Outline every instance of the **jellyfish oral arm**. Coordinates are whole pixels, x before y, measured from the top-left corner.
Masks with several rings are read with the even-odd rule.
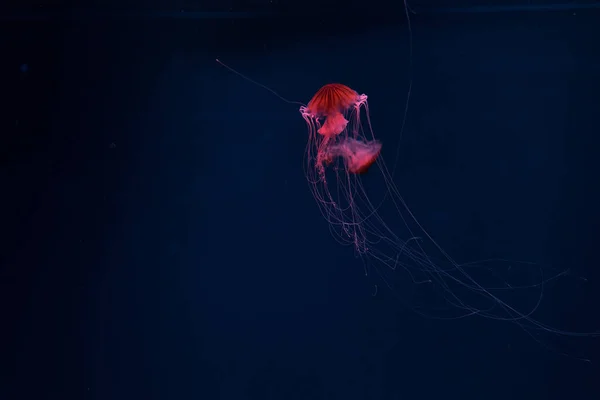
[[[343,158],[349,172],[356,174],[365,173],[376,160],[381,150],[382,145],[378,140],[366,141],[362,141],[350,137],[336,143],[330,145],[322,151],[325,153],[321,156],[325,160],[331,160],[338,157]]]

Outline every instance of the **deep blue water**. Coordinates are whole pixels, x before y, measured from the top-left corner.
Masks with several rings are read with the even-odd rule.
[[[596,241],[600,236],[598,179],[600,56],[594,47],[598,14],[579,12],[414,16],[413,91],[405,131],[399,136],[408,85],[408,32],[405,24],[236,21],[40,23],[25,30],[7,26],[15,37],[5,74],[12,98],[4,129],[2,217],[5,229],[2,256],[3,353],[0,398],[181,399],[595,399],[600,394],[598,339],[545,336],[546,349],[514,324],[473,317],[449,322],[420,317],[381,288],[373,298],[374,277],[366,277],[351,248],[340,246],[332,238],[309,191],[302,171],[306,127],[296,108],[215,64],[216,56],[289,99],[306,102],[321,85],[337,80],[369,95],[373,131],[384,144],[383,157],[392,162],[400,146],[396,182],[412,211],[442,246],[458,260],[467,261],[490,256],[532,261],[573,272],[548,288],[538,317],[551,325],[577,331],[597,331],[600,281]],[[558,355],[557,348],[592,362]],[[384,190],[380,183],[370,183],[373,194]]]

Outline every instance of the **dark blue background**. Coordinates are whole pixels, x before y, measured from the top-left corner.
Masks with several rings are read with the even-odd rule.
[[[400,10],[388,20],[328,14],[257,20],[150,20],[13,22],[4,26],[3,64],[7,103],[2,120],[2,340],[0,399],[60,398],[121,399],[594,399],[600,395],[598,340],[545,337],[554,346],[593,360],[587,364],[546,349],[514,325],[475,318],[444,322],[419,317],[382,290],[373,298],[373,282],[351,250],[335,243],[309,192],[302,168],[306,129],[297,109],[215,64],[216,57],[293,100],[306,102],[323,83],[339,81],[368,94],[375,133],[385,144],[383,156],[391,163],[400,144],[397,184],[415,215],[459,262],[491,256],[533,260],[573,271],[547,291],[539,317],[552,325],[578,331],[595,331],[600,324],[597,240],[600,236],[598,180],[600,57],[596,47],[598,12],[427,14],[414,16],[414,83],[407,127],[399,141],[400,124],[408,86],[408,32]]]

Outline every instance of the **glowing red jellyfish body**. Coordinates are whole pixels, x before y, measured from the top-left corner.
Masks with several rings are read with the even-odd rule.
[[[330,136],[339,134],[344,130],[348,122],[343,115],[346,111],[357,104],[360,100],[358,93],[347,86],[335,83],[328,84],[319,89],[310,101],[307,106],[310,113],[317,118],[326,117],[325,123],[318,129],[318,133],[325,136]]]
[[[365,173],[378,159],[382,146],[380,142],[374,139],[371,129],[368,113],[367,95],[358,93],[349,87],[341,84],[328,84],[319,89],[306,106],[301,107],[300,111],[308,126],[308,144],[306,150],[306,165],[305,172],[312,193],[324,216],[329,223],[338,240],[343,243],[352,243],[359,252],[366,252],[366,236],[360,221],[361,205],[366,197],[361,195],[362,186],[357,175]],[[364,122],[361,118],[361,109],[365,109]],[[368,128],[363,130],[363,121]]]
[[[360,129],[360,112],[361,106],[367,106],[367,98],[365,94],[360,95],[349,87],[342,84],[335,83],[325,85],[317,91],[306,107],[301,107],[301,112],[309,127],[309,138],[308,163],[313,163],[324,180],[324,167],[332,163],[335,159],[340,158],[344,161],[347,171],[354,174],[364,173],[376,161],[381,149],[381,144],[372,138],[364,137]]]

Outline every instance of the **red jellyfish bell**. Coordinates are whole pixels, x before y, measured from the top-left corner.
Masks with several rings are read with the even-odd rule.
[[[318,133],[325,136],[332,136],[340,134],[346,127],[348,122],[342,114],[358,103],[360,97],[357,92],[347,86],[336,83],[328,84],[319,89],[308,104],[307,108],[311,114],[318,118],[326,117],[325,123],[318,129]]]

